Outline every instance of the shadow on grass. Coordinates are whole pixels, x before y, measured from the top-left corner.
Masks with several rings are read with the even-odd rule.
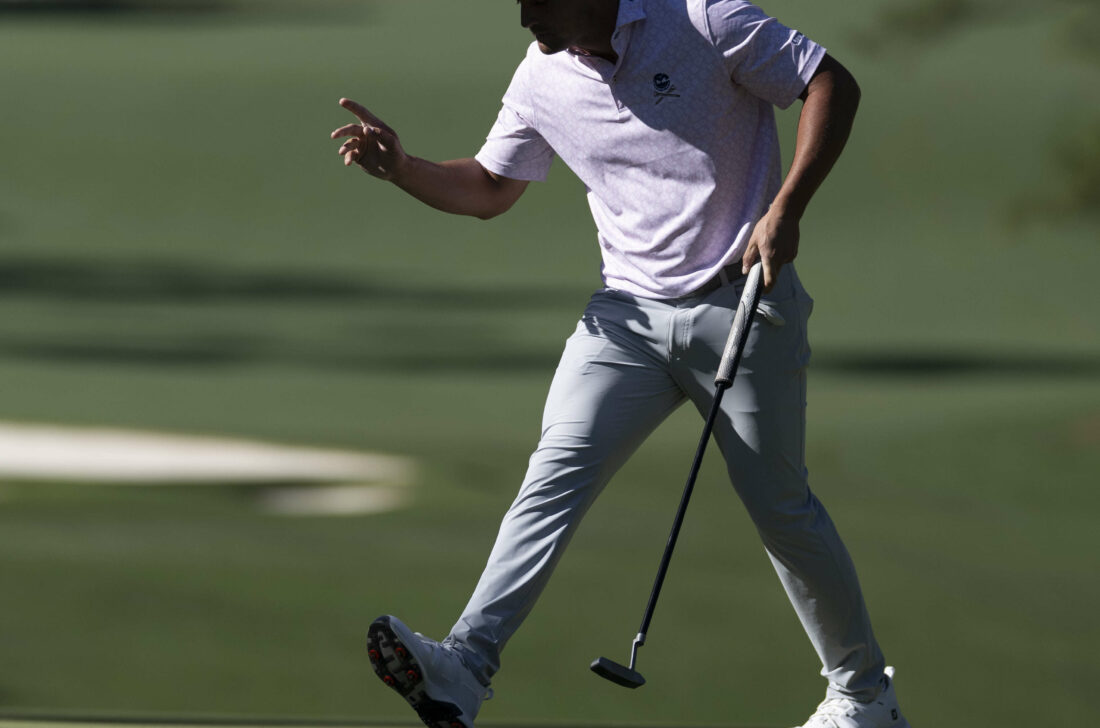
[[[506,346],[470,346],[470,340],[441,343],[428,337],[422,349],[403,344],[356,348],[354,344],[320,348],[242,338],[228,338],[221,340],[192,340],[182,337],[178,340],[144,341],[16,341],[10,340],[0,343],[0,359],[93,366],[157,369],[184,369],[225,368],[255,365],[278,365],[304,369],[414,375],[444,373],[497,373],[552,372],[560,353],[556,350],[511,349]],[[476,331],[477,326],[470,326],[468,331]]]
[[[368,12],[366,3],[340,2],[336,0],[311,0],[307,3],[290,0],[0,0],[0,16],[36,18],[58,18],[75,17],[83,20],[126,21],[136,20],[159,22],[234,20],[250,18],[283,19],[301,22],[338,20],[344,22],[350,19],[360,23]]]
[[[990,377],[1097,378],[1100,374],[1100,355],[1029,355],[988,353],[892,351],[831,351],[814,355],[810,370],[859,376],[906,378]]]
[[[299,369],[397,375],[551,373],[560,355],[560,345],[522,346],[484,336],[484,321],[423,331],[411,328],[402,339],[380,334],[318,347],[295,341],[243,336],[206,337],[168,336],[153,340],[130,339],[106,340],[101,336],[78,340],[31,340],[8,337],[0,343],[0,359],[58,364],[156,369],[211,369],[266,365],[288,366]],[[810,372],[865,378],[922,379],[1034,378],[1095,380],[1100,377],[1100,356],[1085,354],[1042,354],[888,351],[832,351],[815,354]]]
[[[184,14],[206,14],[228,10],[231,4],[220,0],[173,0],[159,2],[149,0],[0,0],[0,14],[33,15],[54,15],[161,14],[167,13]]]
[[[173,717],[169,716],[122,716],[84,717],[67,714],[54,715],[32,711],[8,713],[0,711],[0,721],[10,721],[19,723],[19,728],[79,728],[87,726],[101,728],[137,726],[156,726],[160,728],[191,727],[259,728],[266,725],[275,728],[338,728],[342,726],[349,728],[410,728],[423,725],[420,721],[384,721],[357,719],[325,718],[321,719],[242,717],[194,716]],[[596,724],[578,724],[500,723],[488,721],[480,724],[487,728],[634,728],[628,723]],[[643,728],[679,728],[673,725],[645,724]],[[763,728],[750,726],[730,724],[723,728]],[[708,728],[704,726],[694,725],[689,728]]]
[[[186,262],[83,260],[59,260],[25,257],[0,257],[0,300],[17,297],[93,303],[146,304],[245,302],[288,304],[312,302],[338,304],[383,304],[418,308],[480,310],[505,307],[511,310],[528,310],[561,307],[564,301],[590,293],[588,288],[537,287],[494,284],[490,290],[467,287],[432,285],[413,286],[331,272],[234,270],[201,266]]]
[[[396,374],[553,372],[570,322],[588,296],[588,289],[553,286],[494,285],[489,289],[434,285],[412,286],[337,272],[221,269],[181,262],[58,260],[8,256],[0,259],[0,301],[44,300],[81,306],[112,305],[140,311],[146,306],[263,304],[271,317],[301,306],[330,306],[341,315],[360,309],[366,314],[346,321],[354,330],[341,335],[339,329],[320,343],[289,326],[284,333],[221,326],[215,331],[201,330],[209,315],[188,329],[168,328],[150,333],[147,321],[142,332],[120,327],[85,332],[11,333],[0,339],[0,359],[96,366],[192,369],[271,365],[320,370]],[[1100,375],[1100,354],[1081,354],[907,350],[824,350],[814,354],[811,371],[866,377],[925,378],[1012,376],[1023,377],[1096,378]],[[529,313],[560,312],[562,337],[546,336],[541,343],[519,342],[510,335]],[[432,312],[447,312],[445,321]]]

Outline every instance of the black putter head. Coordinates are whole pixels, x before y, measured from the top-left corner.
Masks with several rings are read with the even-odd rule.
[[[591,663],[590,667],[593,672],[602,677],[621,686],[634,689],[645,684],[645,679],[641,674],[634,670],[603,657],[599,657]]]

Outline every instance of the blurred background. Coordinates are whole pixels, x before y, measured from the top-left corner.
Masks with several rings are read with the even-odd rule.
[[[336,103],[344,95],[364,103],[398,131],[409,153],[437,159],[472,155],[480,146],[528,40],[513,3],[475,0],[0,1],[0,715],[410,720],[408,709],[373,677],[362,645],[370,619],[387,612],[440,639],[467,600],[536,440],[543,398],[563,342],[598,282],[598,252],[581,185],[560,165],[507,215],[489,222],[446,217],[341,164],[328,132],[352,119]],[[841,5],[799,0],[764,0],[764,9],[826,45],[860,80],[864,99],[852,142],[805,220],[799,272],[814,298],[808,456],[812,481],[854,554],[880,641],[897,670],[901,704],[917,727],[1070,725],[1095,718],[1092,690],[1099,681],[1100,299],[1095,281],[1100,261],[1100,6],[1088,0],[849,0]],[[484,723],[782,726],[800,723],[823,696],[817,663],[711,448],[640,665],[650,683],[634,693],[593,677],[586,665],[598,655],[626,659],[699,433],[698,416],[682,409],[645,445],[592,510],[544,597],[507,650]],[[320,496],[355,484],[362,497],[276,508],[279,496]],[[798,106],[779,116],[789,155]],[[333,467],[288,466],[295,454]]]

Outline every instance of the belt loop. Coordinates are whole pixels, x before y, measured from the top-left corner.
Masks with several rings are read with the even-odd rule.
[[[722,286],[729,285],[730,281],[724,266],[723,268],[719,269],[718,274]]]

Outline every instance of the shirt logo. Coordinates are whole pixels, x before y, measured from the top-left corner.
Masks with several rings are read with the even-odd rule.
[[[667,74],[663,73],[658,73],[653,78],[655,105],[659,104],[667,98],[678,98],[681,96],[676,92],[676,88]]]

